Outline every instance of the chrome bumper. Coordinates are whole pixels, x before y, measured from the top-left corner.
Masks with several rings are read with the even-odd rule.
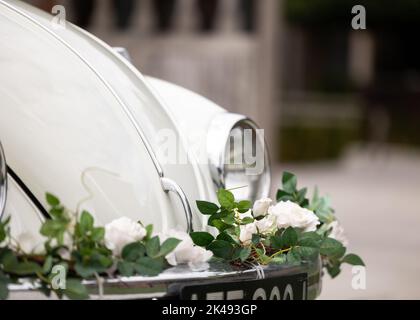
[[[211,263],[209,271],[199,272],[193,272],[186,266],[180,266],[171,268],[155,277],[147,277],[139,276],[127,278],[122,277],[113,279],[106,279],[100,287],[97,281],[84,281],[91,295],[91,299],[113,299],[117,300],[148,299],[179,299],[180,288],[186,284],[191,285],[228,282],[233,282],[251,280],[268,279],[272,277],[286,276],[291,275],[305,273],[307,274],[307,299],[313,300],[320,294],[322,281],[321,262],[319,258],[298,266],[270,266],[245,269],[240,269],[227,264],[219,263]],[[10,293],[9,299],[29,299],[33,300],[54,299],[58,299],[54,295],[48,298],[38,291],[35,285],[23,282],[22,284],[14,285],[9,285]]]

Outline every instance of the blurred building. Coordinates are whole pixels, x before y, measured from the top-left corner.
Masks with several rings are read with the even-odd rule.
[[[283,47],[283,85],[284,98],[282,112],[281,140],[283,144],[283,159],[300,159],[329,158],[339,156],[343,148],[355,141],[365,141],[377,143],[394,143],[412,145],[420,145],[420,136],[418,120],[420,115],[420,44],[415,39],[420,26],[420,2],[408,0],[392,1],[356,0],[286,0],[284,9],[286,25]],[[366,8],[367,26],[366,30],[353,30],[351,26],[352,16],[351,12],[354,5],[362,5]]]
[[[94,1],[90,0],[63,0],[54,2],[66,5],[68,19],[84,27],[112,46],[119,46],[127,48],[135,65],[145,74],[173,82],[205,96],[231,111],[245,114],[256,120],[260,126],[264,128],[267,140],[275,147],[274,139],[276,116],[278,101],[278,73],[280,62],[276,57],[277,39],[279,32],[280,1],[276,0],[135,0]]]
[[[46,9],[56,2],[66,5],[68,19],[88,29],[111,45],[126,47],[133,58],[133,62],[143,73],[179,84],[205,96],[231,111],[247,114],[258,122],[264,129],[274,157],[286,161],[336,159],[351,143],[363,141],[379,144],[394,143],[420,145],[418,101],[420,97],[420,46],[416,36],[420,21],[420,1],[404,0],[397,1],[387,0],[187,0],[28,0]],[[367,13],[367,30],[353,30],[351,26],[353,5],[364,5]]]

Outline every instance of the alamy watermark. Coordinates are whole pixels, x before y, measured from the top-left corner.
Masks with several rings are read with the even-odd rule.
[[[366,28],[366,8],[362,5],[356,5],[352,7],[352,11],[351,11],[355,16],[352,18],[351,25],[354,30],[365,30]]]
[[[219,153],[215,156],[220,156],[220,165],[244,170],[246,175],[259,175],[263,172],[266,161],[265,156],[264,130],[260,129],[244,129],[240,132],[233,130],[226,141],[212,141],[205,132],[187,135],[187,141],[183,141],[179,136],[177,131],[170,129],[162,129],[157,132],[154,141],[156,155],[160,163],[164,165],[181,164],[187,164],[194,159],[193,161],[205,165],[209,164],[209,144],[220,144]]]
[[[62,5],[56,5],[52,7],[51,12],[53,14],[53,18],[51,20],[51,24],[54,29],[65,29],[66,27],[66,10],[64,6]]]

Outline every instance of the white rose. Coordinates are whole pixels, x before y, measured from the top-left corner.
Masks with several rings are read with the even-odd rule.
[[[123,248],[127,244],[142,240],[146,235],[146,229],[136,222],[126,217],[122,217],[115,220],[105,226],[105,244],[108,249],[112,250],[114,255],[116,256],[120,255]]]
[[[31,233],[27,232],[22,232],[24,233],[19,234],[15,239],[19,246],[22,251],[27,254],[43,254],[45,253],[44,244],[45,239],[44,241],[40,236],[35,236]]]
[[[243,213],[240,213],[238,209],[236,208],[235,207],[234,212],[235,217],[240,219],[241,220],[245,219],[246,218],[253,218],[253,216],[251,210],[249,210]]]
[[[347,247],[348,245],[348,240],[346,236],[345,235],[344,229],[339,222],[337,220],[332,222],[328,225],[328,229],[331,229],[329,236],[330,237],[336,240],[341,242],[343,245]]]
[[[257,234],[257,229],[256,222],[255,222],[244,225],[241,225],[240,228],[240,234],[239,239],[243,244],[247,245],[251,243],[252,237],[253,234]]]
[[[268,215],[262,219],[255,222],[257,228],[260,234],[267,234],[273,231],[276,227],[276,217],[273,215]]]
[[[272,215],[276,216],[277,220],[277,228],[285,228],[289,227],[300,228],[304,230],[305,232],[310,231],[316,231],[316,226],[320,223],[318,217],[311,211],[307,209],[301,207],[297,204],[290,201],[281,201],[275,205],[270,207],[268,211]]]
[[[208,262],[213,255],[212,252],[198,246],[195,246],[189,234],[185,232],[176,230],[170,230],[165,233],[160,235],[160,239],[162,243],[168,238],[175,238],[181,241],[174,250],[165,257],[169,264],[173,266],[176,266],[180,264],[187,264],[194,271],[201,271],[205,270],[209,268]]]
[[[272,203],[272,200],[269,198],[263,198],[261,199],[256,201],[253,206],[253,213],[254,217],[264,216],[267,214],[268,210],[268,209]]]

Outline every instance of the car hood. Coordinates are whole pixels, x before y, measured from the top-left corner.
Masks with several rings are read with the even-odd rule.
[[[44,192],[51,192],[60,197],[65,205],[74,210],[82,207],[91,211],[102,225],[120,216],[126,216],[147,223],[154,223],[157,230],[186,227],[185,212],[176,196],[163,191],[161,181],[163,176],[174,180],[185,192],[190,202],[209,197],[208,181],[204,180],[195,161],[188,152],[184,138],[180,133],[169,111],[151,90],[142,76],[133,66],[96,38],[69,23],[64,28],[52,23],[52,17],[21,2],[3,0],[0,4],[0,39],[3,45],[0,54],[0,93],[2,100],[0,111],[0,138],[4,146],[8,164],[46,207]],[[176,158],[163,163],[159,155],[169,147],[176,148]],[[192,204],[194,229],[201,229],[203,224],[202,218]],[[168,135],[176,141],[176,147],[169,144],[161,146],[158,139]]]

